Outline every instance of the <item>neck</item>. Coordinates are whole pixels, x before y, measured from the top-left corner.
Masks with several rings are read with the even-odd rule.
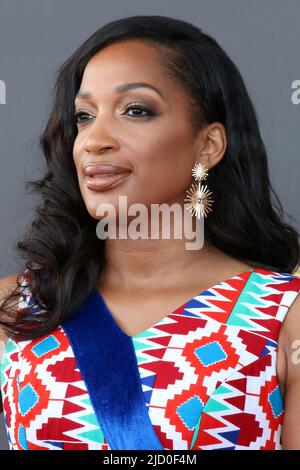
[[[226,255],[205,241],[200,250],[187,250],[185,247],[186,239],[139,239],[135,240],[129,239],[106,239],[105,244],[106,269],[104,282],[111,287],[117,286],[126,289],[139,288],[149,290],[174,288],[179,279],[181,283],[185,280],[193,279],[193,274],[196,270],[200,273],[207,270],[212,261]]]

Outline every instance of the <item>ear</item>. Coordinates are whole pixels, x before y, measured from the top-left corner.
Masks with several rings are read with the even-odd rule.
[[[195,141],[196,149],[197,159],[194,163],[200,162],[205,165],[209,169],[213,167],[220,162],[224,155],[226,151],[227,146],[227,142],[226,131],[224,125],[218,122],[215,122],[210,124],[200,131]]]

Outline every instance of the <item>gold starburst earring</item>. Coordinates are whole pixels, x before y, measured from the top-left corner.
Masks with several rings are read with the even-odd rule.
[[[202,186],[200,182],[197,185],[193,184],[187,191],[187,197],[183,200],[189,204],[185,205],[187,211],[194,215],[199,219],[203,214],[206,218],[209,211],[213,211],[211,207],[214,200],[211,198],[212,192],[208,190],[207,186]],[[205,165],[200,163],[195,164],[192,170],[192,174],[194,178],[198,181],[205,180],[208,175],[208,169]]]

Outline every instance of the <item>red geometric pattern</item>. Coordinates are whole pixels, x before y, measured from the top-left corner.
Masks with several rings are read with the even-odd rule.
[[[257,268],[224,281],[197,295],[150,328],[132,338],[145,402],[153,428],[165,450],[189,449],[198,450],[281,449],[281,433],[284,411],[277,373],[278,334],[283,321],[292,303],[300,292],[300,279],[287,273],[279,273]],[[98,422],[72,348],[62,326],[41,338],[22,342],[8,341],[2,371],[1,389],[10,448],[36,450],[110,450],[109,445]],[[27,307],[23,301],[19,309]],[[27,289],[29,304],[31,296]]]

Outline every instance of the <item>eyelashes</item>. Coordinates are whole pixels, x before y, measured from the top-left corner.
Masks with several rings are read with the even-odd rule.
[[[139,110],[137,111],[142,112],[147,113],[145,114],[141,114],[133,115],[127,114],[131,117],[138,118],[150,117],[156,115],[156,113],[150,108],[146,106],[138,104],[132,104],[125,107],[125,112],[121,114],[125,114],[129,111],[132,110]],[[82,120],[80,119],[84,116],[91,116],[90,114],[84,111],[80,110],[79,110],[74,113],[74,118],[76,123],[78,124],[82,124],[87,122],[91,119]]]

